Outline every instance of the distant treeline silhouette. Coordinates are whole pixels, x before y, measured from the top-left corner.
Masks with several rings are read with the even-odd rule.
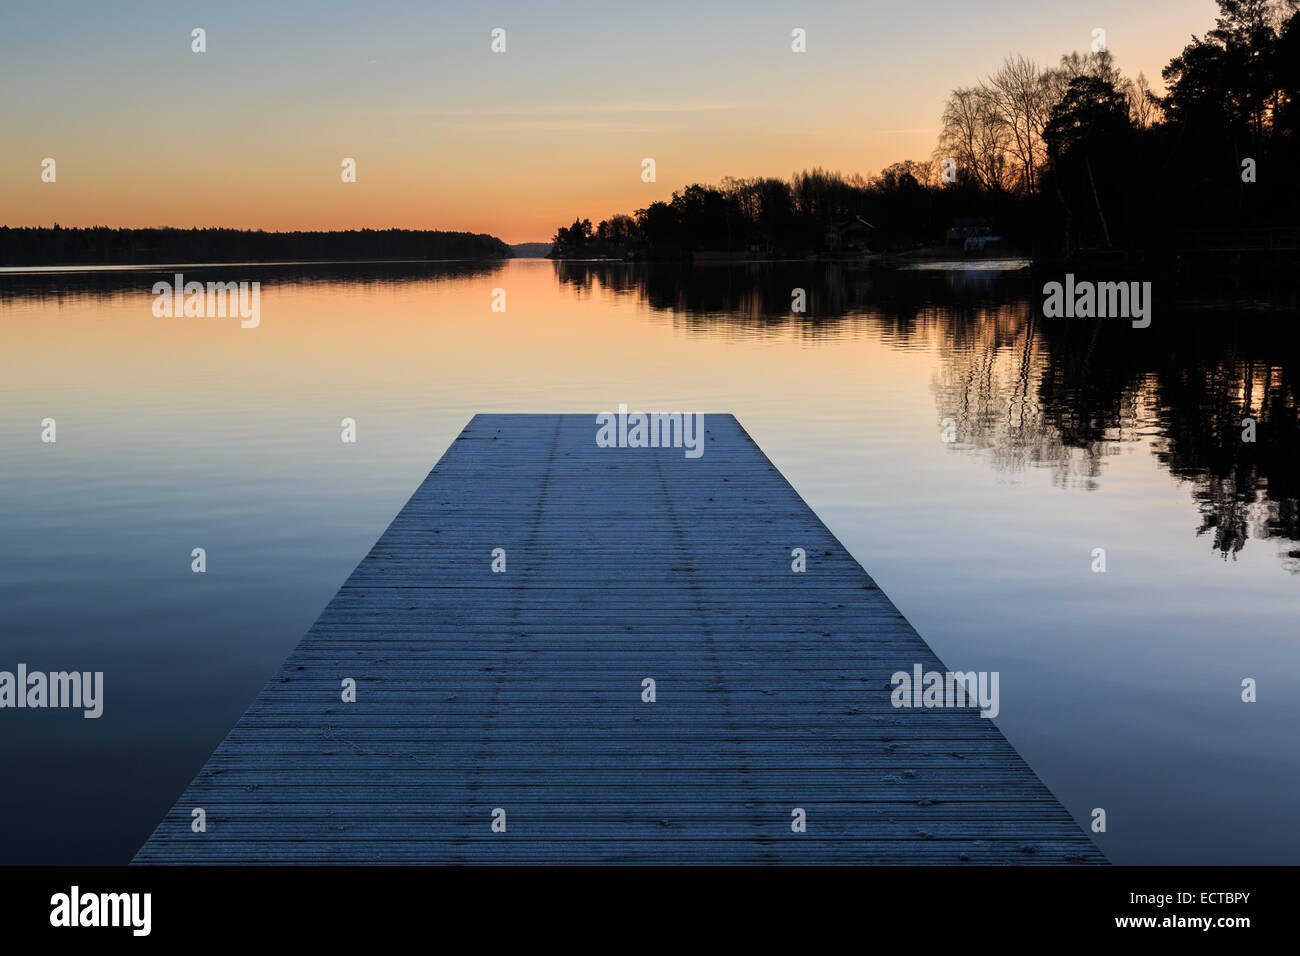
[[[1045,68],[1024,57],[1011,57],[994,73],[970,87],[953,90],[942,113],[940,139],[930,160],[897,162],[873,178],[814,170],[790,178],[726,179],[718,186],[693,184],[630,215],[617,215],[596,224],[580,218],[555,233],[555,256],[672,258],[712,250],[755,255],[899,250],[941,240],[979,247],[994,233],[1005,243],[1059,258],[1094,251],[1194,248],[1213,254],[1277,250],[1294,256],[1300,217],[1300,188],[1295,172],[1300,155],[1300,17],[1297,0],[1220,0],[1215,28],[1192,42],[1162,70],[1167,95],[1153,95],[1144,76],[1125,78],[1106,49],[1063,56],[1058,67]]]
[[[56,224],[53,228],[33,227],[0,227],[0,265],[151,264],[250,261],[498,259],[511,257],[511,250],[503,241],[486,234],[397,229],[377,230],[265,232],[218,228],[191,229],[155,228],[140,229],[84,228],[62,228]]]

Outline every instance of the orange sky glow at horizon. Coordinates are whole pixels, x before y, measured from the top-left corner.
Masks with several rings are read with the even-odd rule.
[[[635,211],[694,182],[717,184],[727,177],[778,176],[818,167],[869,176],[897,160],[931,158],[947,93],[986,77],[1009,55],[1024,54],[1047,66],[1071,50],[1087,51],[1094,27],[1107,29],[1108,43],[1125,75],[1143,74],[1159,90],[1161,67],[1215,20],[1212,0],[1154,0],[1143,8],[1102,0],[1084,12],[1063,4],[1051,11],[1026,0],[995,0],[982,6],[935,0],[888,11],[828,1],[793,11],[781,4],[757,3],[741,16],[699,5],[666,3],[650,21],[577,3],[563,13],[507,4],[485,14],[468,5],[427,9],[407,3],[288,5],[270,14],[253,3],[233,2],[179,13],[160,3],[142,3],[138,20],[87,4],[17,11],[0,43],[5,138],[0,143],[0,224],[12,226],[225,227],[283,231],[398,227],[490,233],[508,242],[549,241],[558,225]],[[191,51],[191,21],[205,23],[207,51]],[[505,53],[490,52],[490,32],[498,22],[508,31]],[[791,25],[807,29],[807,53],[790,51]],[[657,163],[656,182],[641,182],[641,162],[649,156]],[[341,182],[342,159],[356,159],[356,183]],[[57,181],[41,182],[41,162],[56,159]]]

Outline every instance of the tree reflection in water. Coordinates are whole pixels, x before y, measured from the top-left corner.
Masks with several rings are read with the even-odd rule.
[[[898,347],[934,346],[941,358],[933,383],[938,420],[953,419],[958,450],[983,456],[1002,473],[1047,468],[1061,487],[1098,489],[1107,459],[1128,443],[1147,442],[1166,472],[1189,487],[1201,516],[1197,529],[1225,559],[1240,552],[1250,539],[1278,538],[1280,558],[1289,571],[1300,574],[1300,418],[1297,400],[1297,335],[1291,292],[1270,290],[1265,308],[1247,301],[1194,301],[1157,284],[1156,320],[1145,330],[1118,319],[1045,319],[1041,313],[1041,281],[1025,271],[892,271],[853,263],[749,262],[700,266],[557,262],[557,277],[563,286],[637,296],[685,330],[743,336],[793,329],[812,340],[871,333]],[[791,289],[808,290],[808,313],[791,314]],[[1244,418],[1255,421],[1255,442],[1243,441]]]

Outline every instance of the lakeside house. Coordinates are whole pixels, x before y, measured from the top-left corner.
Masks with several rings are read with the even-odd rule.
[[[968,239],[987,239],[993,236],[993,225],[990,219],[979,217],[974,218],[955,218],[945,235],[945,242],[951,245],[965,245]]]
[[[776,244],[774,239],[768,232],[760,230],[754,230],[747,234],[745,241],[745,249],[748,256],[767,258],[773,256],[776,250]]]
[[[829,253],[866,253],[870,252],[869,241],[875,226],[860,217],[854,217],[853,219],[827,225],[825,233],[825,251]]]

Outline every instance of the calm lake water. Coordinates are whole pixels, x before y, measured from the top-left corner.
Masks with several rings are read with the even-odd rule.
[[[475,411],[594,412],[616,408],[732,412],[951,669],[1001,672],[1000,728],[1083,826],[1104,807],[1109,828],[1093,838],[1115,863],[1300,863],[1300,634],[1300,437],[1295,324],[1258,307],[1226,311],[1156,308],[1151,329],[1134,330],[1123,320],[1046,320],[1035,314],[1040,297],[1026,273],[943,270],[885,273],[839,264],[748,264],[682,268],[517,260],[499,264],[183,267],[187,279],[261,281],[260,327],[241,330],[238,318],[154,318],[150,286],[176,268],[0,276],[0,667],[105,672],[104,716],[88,721],[77,711],[0,710],[0,863],[125,863]],[[790,315],[791,288],[808,290],[809,313]],[[190,573],[192,548],[207,549],[207,574]],[[340,442],[341,419],[357,420],[357,444]],[[41,442],[42,419],[57,420],[57,443]],[[1258,702],[1242,703],[1242,679],[1257,680]],[[1255,443],[1240,440],[1245,416],[1258,421]],[[1106,573],[1093,573],[1093,549],[1105,548]],[[506,312],[492,312],[493,289],[506,290]]]

